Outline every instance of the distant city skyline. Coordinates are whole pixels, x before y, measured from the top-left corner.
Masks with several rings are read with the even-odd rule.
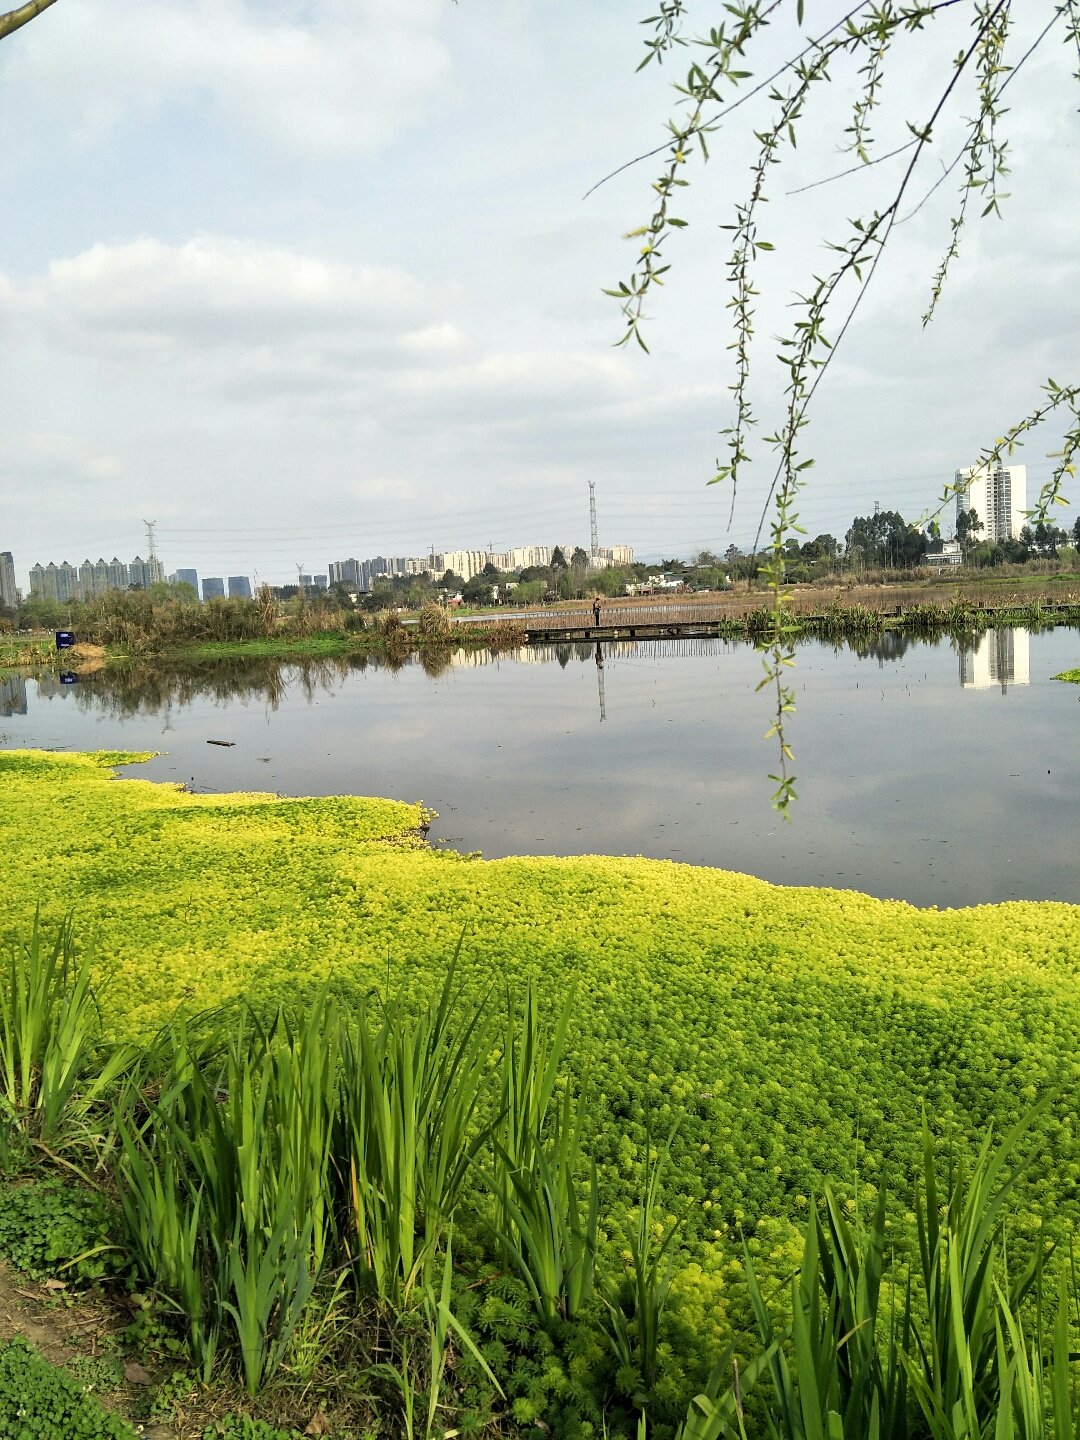
[[[254,586],[250,575],[204,576],[201,585],[197,568],[180,566],[167,574],[159,558],[144,562],[138,555],[132,562],[86,560],[80,565],[51,561],[30,566],[28,594],[61,601],[87,599],[111,589],[146,588],[152,583],[166,580],[190,585],[203,600],[227,596],[249,598],[258,584],[271,583],[323,590],[334,583],[368,591],[374,578],[432,573],[441,578],[448,570],[468,582],[490,563],[503,572],[548,565],[555,550],[561,549],[568,562],[578,545],[566,543],[556,546],[526,545],[507,549],[431,550],[419,556],[374,556],[363,560],[352,558],[328,562],[325,573],[299,571],[276,583],[259,576]],[[635,563],[632,546],[599,546],[593,561],[599,566],[628,565]],[[3,556],[8,556],[11,577],[16,575],[11,552],[0,552],[0,583],[5,573]]]

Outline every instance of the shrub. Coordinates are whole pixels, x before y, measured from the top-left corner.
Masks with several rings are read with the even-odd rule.
[[[65,1440],[135,1440],[135,1432],[122,1420],[106,1411],[97,1400],[84,1392],[76,1381],[44,1360],[22,1339],[18,1337],[5,1344],[0,1343],[0,1438],[7,1440],[42,1440],[46,1437],[61,1437]]]
[[[128,1262],[113,1238],[117,1212],[101,1193],[85,1187],[51,1178],[36,1181],[9,1183],[0,1187],[0,1252],[17,1268],[37,1279],[62,1275],[66,1281],[87,1282],[123,1272]]]

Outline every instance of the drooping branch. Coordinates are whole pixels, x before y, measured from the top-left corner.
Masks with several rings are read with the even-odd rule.
[[[947,248],[932,282],[929,321],[958,246],[972,200],[985,216],[1000,215],[1009,148],[1002,131],[1003,95],[1016,75],[1056,28],[1080,54],[1080,0],[1044,0],[1046,20],[1020,59],[1013,59],[1013,0],[859,0],[828,30],[803,42],[797,53],[762,82],[749,68],[762,49],[761,35],[785,10],[802,29],[805,0],[729,0],[723,22],[693,41],[679,33],[689,0],[665,0],[648,22],[654,29],[643,65],[691,45],[698,55],[676,90],[685,105],[682,115],[668,121],[668,140],[649,154],[666,151],[667,163],[653,184],[654,200],[649,221],[627,235],[642,242],[631,275],[607,292],[619,302],[626,327],[618,343],[636,342],[645,350],[646,298],[666,279],[665,243],[688,223],[668,209],[678,192],[687,190],[691,157],[708,160],[707,140],[739,106],[764,93],[773,110],[769,123],[751,128],[756,147],[748,195],[732,206],[731,223],[721,227],[734,237],[726,271],[732,338],[734,415],[724,431],[727,453],[717,461],[716,481],[731,482],[733,508],[737,478],[751,460],[750,436],[757,426],[749,396],[759,254],[774,247],[757,232],[770,176],[804,124],[811,94],[838,74],[855,72],[856,96],[839,147],[857,156],[862,171],[904,155],[899,184],[871,210],[850,221],[847,239],[827,245],[837,259],[796,301],[798,317],[778,356],[786,373],[785,402],[777,430],[761,439],[776,452],[776,466],[764,502],[755,551],[771,507],[773,514],[765,573],[773,594],[772,624],[759,642],[776,701],[772,735],[780,747],[774,804],[785,815],[794,792],[784,728],[795,699],[783,673],[794,661],[785,589],[787,538],[799,528],[795,507],[814,461],[799,453],[813,398],[874,279],[915,180],[964,86],[974,83],[974,104],[958,153],[927,193],[931,194],[961,165],[962,183]],[[907,139],[881,154],[872,153],[871,119],[881,102],[886,71],[893,70],[894,41],[923,29],[961,2],[970,10],[974,33],[955,59],[940,56],[940,87],[931,90],[929,113],[921,122],[906,121]],[[1053,409],[1067,421],[1067,433],[1037,507],[1040,516],[1060,502],[1080,458],[1080,407],[1075,386],[1047,383],[1049,400],[999,440],[994,453],[1021,443]]]
[[[0,15],[0,39],[5,38],[34,19],[56,1],[54,0],[29,0],[26,4]]]

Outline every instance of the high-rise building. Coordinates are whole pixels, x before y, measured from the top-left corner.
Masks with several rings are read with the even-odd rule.
[[[175,574],[177,583],[190,585],[194,590],[197,598],[199,594],[199,581],[197,571],[191,568],[178,568]]]
[[[983,529],[976,533],[977,538],[989,541],[1016,539],[1025,523],[1026,499],[1026,466],[1005,467],[999,463],[994,466],[985,465],[958,469],[955,476],[957,518],[964,511],[975,510]]]
[[[221,577],[204,577],[202,581],[202,597],[204,601],[214,598],[224,598],[225,592],[225,583]]]
[[[329,580],[330,585],[341,584],[351,589],[358,590],[362,588],[361,564],[358,560],[352,558],[336,562],[330,562],[328,566]]]
[[[482,572],[489,559],[488,553],[480,550],[474,551],[435,552],[431,557],[431,570],[439,578],[448,570],[466,582]]]
[[[228,594],[230,598],[251,598],[251,586],[249,576],[229,576],[228,581]]]
[[[81,592],[79,572],[76,567],[65,561],[60,564],[56,569],[57,598],[62,602],[76,600],[81,598]]]
[[[148,591],[153,583],[164,583],[165,577],[164,565],[155,556],[144,561],[137,555],[127,568],[129,573],[129,585]]]
[[[19,593],[16,585],[14,564],[12,552],[3,550],[0,554],[0,604],[14,609],[19,605]]]

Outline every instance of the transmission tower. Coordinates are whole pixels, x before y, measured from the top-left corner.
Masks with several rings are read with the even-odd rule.
[[[146,528],[149,551],[148,558],[151,561],[157,561],[157,556],[155,542],[155,534],[156,522],[144,519],[143,523]]]
[[[591,555],[594,559],[598,557],[599,549],[597,516],[595,490],[595,481],[589,480],[590,504],[590,519]]]

